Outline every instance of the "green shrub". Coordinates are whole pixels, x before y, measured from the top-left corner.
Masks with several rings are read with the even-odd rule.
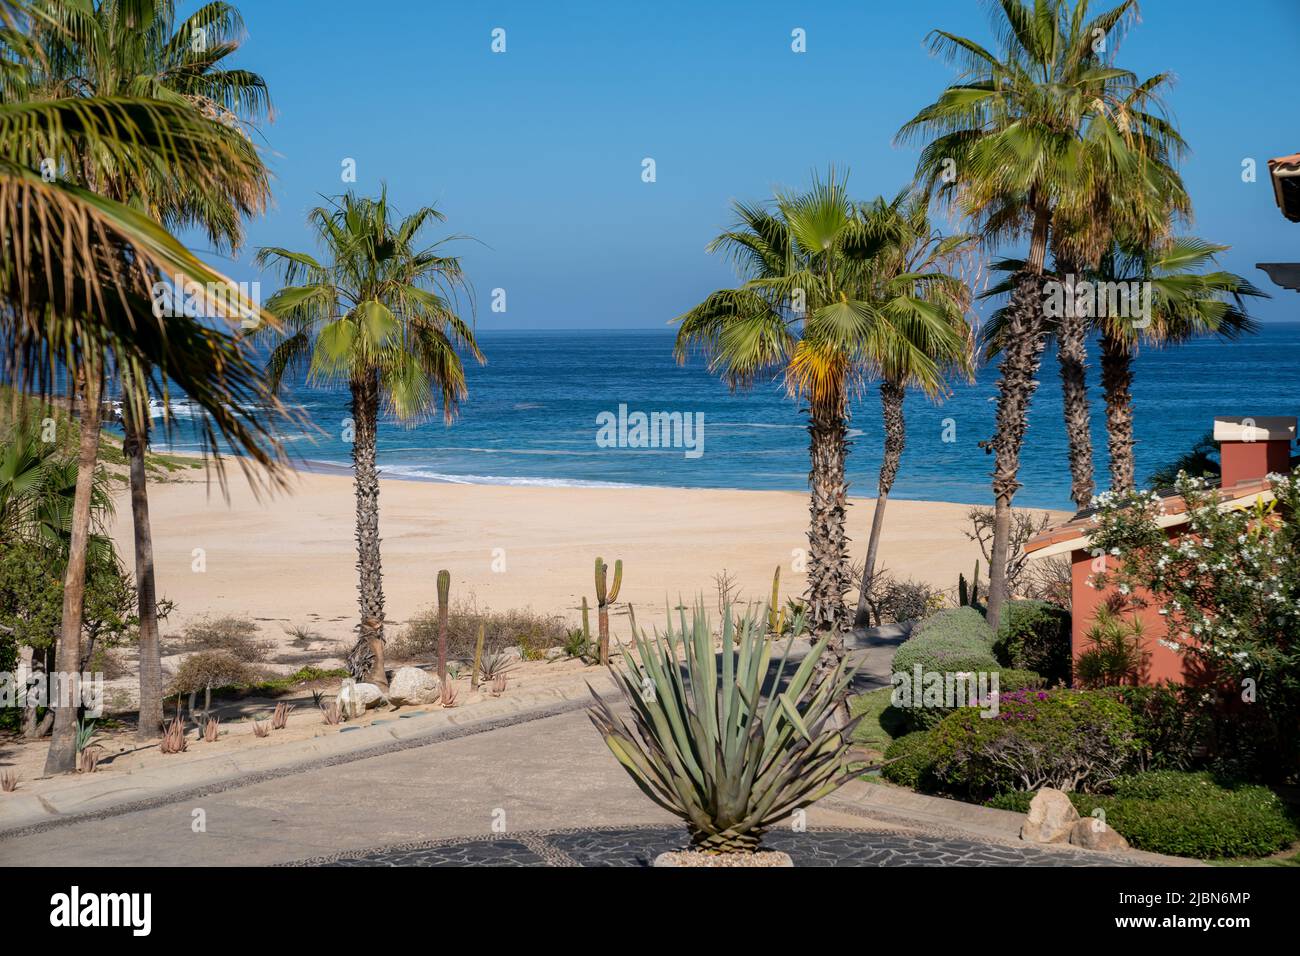
[[[943,790],[981,801],[1002,792],[1053,787],[1058,789],[1092,791],[1103,787],[1130,768],[1137,746],[1132,718],[1126,706],[1101,693],[1060,689],[1011,691],[1001,694],[997,716],[991,718],[972,708],[959,710],[944,719],[932,732],[935,751],[935,778]]]
[[[914,731],[893,741],[885,752],[885,761],[898,760],[894,763],[887,763],[881,770],[882,776],[890,782],[916,790],[927,791],[934,789],[933,769],[935,760],[928,731]]]
[[[1218,782],[1211,774],[1173,771],[1152,771],[1119,778],[1114,783],[1114,795],[1068,794],[1081,816],[1089,816],[1098,808],[1104,812],[1106,823],[1126,838],[1133,847],[1152,852],[1205,859],[1266,856],[1281,850],[1300,837],[1300,829],[1276,793],[1263,786]],[[1032,790],[1000,794],[987,801],[988,806],[1025,813],[1035,794]]]
[[[1047,681],[1044,676],[1032,670],[1025,670],[1008,667],[998,667],[997,671],[999,678],[999,693],[1005,693],[1012,691],[1027,689],[1040,689],[1047,686]]]
[[[1005,606],[994,646],[994,652],[999,660],[1011,667],[1035,671],[1043,676],[1048,684],[1069,683],[1071,675],[1071,621],[1069,612],[1058,606],[1044,601],[1032,600],[1019,600],[1010,602]]]
[[[991,631],[981,615],[972,608],[945,609],[927,619],[914,630],[913,635],[900,646],[895,656],[893,667],[895,673],[902,672],[911,673],[918,663],[924,672],[944,672],[991,671],[999,667],[990,648]]]
[[[1133,847],[1154,852],[1205,859],[1232,857],[1255,857],[1273,854],[1300,838],[1300,831],[1277,795],[1269,788],[1257,785],[1217,783],[1210,774],[1161,771],[1135,775],[1116,782],[1114,796],[1099,797],[1080,794],[1071,797],[1083,816],[1100,807],[1104,811],[1106,822],[1124,836]]]
[[[1139,748],[1136,763],[1137,770],[1189,770],[1204,765],[1207,759],[1207,750],[1214,723],[1213,713],[1202,701],[1203,691],[1170,682],[1157,685],[1109,687],[1102,691],[1127,706],[1133,715]]]

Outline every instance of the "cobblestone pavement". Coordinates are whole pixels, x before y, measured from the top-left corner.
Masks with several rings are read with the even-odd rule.
[[[288,865],[313,866],[647,866],[662,852],[682,848],[686,843],[686,830],[673,827],[606,828],[540,831],[486,839],[427,841],[314,858]],[[787,852],[798,866],[872,867],[877,866],[1117,866],[1115,858],[1101,856],[1091,859],[1033,848],[932,837],[901,831],[861,831],[842,828],[816,828],[804,832],[774,831],[764,837],[765,848]]]

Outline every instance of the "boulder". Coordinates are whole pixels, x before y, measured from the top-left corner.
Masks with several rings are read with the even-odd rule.
[[[567,656],[565,648],[561,646],[554,646],[547,649],[545,653],[545,660],[550,661],[561,659]]]
[[[417,705],[436,702],[440,696],[439,682],[436,677],[417,667],[405,666],[398,669],[390,680],[388,697],[390,702],[395,705],[412,704]]]
[[[1092,850],[1107,851],[1121,851],[1130,848],[1125,838],[1101,819],[1096,817],[1086,817],[1078,820],[1071,828],[1069,842],[1073,845]]]
[[[337,698],[340,714],[349,719],[359,716],[367,709],[375,706],[384,699],[383,693],[377,685],[366,683],[355,683],[345,682]]]
[[[1078,812],[1064,792],[1049,787],[1038,791],[1031,802],[1029,811],[1021,830],[1021,838],[1026,841],[1040,843],[1066,843],[1070,839],[1072,827],[1079,818]]]

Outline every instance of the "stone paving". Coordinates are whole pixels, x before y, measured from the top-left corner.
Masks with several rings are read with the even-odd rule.
[[[602,866],[625,867],[649,866],[659,853],[684,847],[687,838],[684,827],[604,827],[591,829],[540,831],[491,839],[446,840],[409,843],[308,859],[287,865],[306,866],[395,867],[484,866]],[[772,831],[763,838],[764,848],[787,852],[797,866],[834,867],[935,866],[1035,866],[1060,867],[1125,865],[1108,856],[1091,858],[1034,848],[939,838],[903,831],[863,831],[844,828],[818,828],[800,832],[788,830]]]

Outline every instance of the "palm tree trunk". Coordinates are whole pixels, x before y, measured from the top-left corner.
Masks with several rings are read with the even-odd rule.
[[[990,550],[990,578],[986,620],[997,633],[1002,605],[1007,601],[1007,562],[1009,549],[1013,498],[1018,487],[1019,456],[1027,426],[1027,413],[1035,390],[1044,346],[1043,321],[1042,277],[1050,217],[1046,209],[1039,207],[1036,211],[1029,258],[1023,271],[1018,275],[1008,308],[999,379],[995,435],[984,447],[991,447],[995,455],[992,488],[995,500],[993,538]]]
[[[379,488],[376,457],[376,446],[379,394],[377,377],[373,372],[351,382],[351,409],[354,422],[353,460],[356,501],[356,536],[358,557],[360,630],[358,642],[368,644],[372,657],[369,680],[383,688],[387,687],[384,659],[385,640],[383,631],[384,611],[379,525]]]
[[[139,623],[139,702],[137,739],[144,741],[159,736],[163,721],[161,653],[156,598],[155,578],[145,462],[149,422],[141,417],[130,400],[123,404],[124,452],[128,462],[134,538],[135,568]]]
[[[1087,318],[1078,314],[1071,294],[1066,296],[1066,308],[1057,328],[1057,348],[1062,386],[1065,426],[1068,442],[1072,484],[1071,496],[1078,509],[1087,508],[1095,492],[1086,375],[1086,336]],[[1078,265],[1067,261],[1061,268],[1063,281],[1069,275],[1071,286],[1079,277]]]
[[[830,673],[842,658],[844,653],[843,634],[849,624],[845,596],[849,583],[847,539],[845,529],[848,486],[845,477],[845,462],[848,446],[846,419],[846,397],[841,389],[833,398],[810,402],[810,514],[807,600],[811,637],[815,641],[829,635],[827,650],[818,665],[819,673]]]
[[[81,393],[78,470],[71,521],[69,554],[65,572],[61,632],[56,653],[56,681],[52,681],[49,702],[55,713],[51,743],[44,769],[46,775],[77,771],[76,735],[77,718],[80,702],[79,675],[87,553],[91,530],[91,507],[100,436],[102,378],[99,369],[81,370]]]
[[[905,443],[904,386],[891,381],[883,381],[881,387],[882,418],[885,434],[884,450],[878,483],[878,493],[875,505],[854,623],[855,628],[870,626],[870,616],[867,601],[874,575],[887,500],[898,472]]]
[[[1101,374],[1106,410],[1111,490],[1117,492],[1133,491],[1135,483],[1134,442],[1131,398],[1132,370],[1132,356],[1128,343],[1107,333],[1101,338]]]

